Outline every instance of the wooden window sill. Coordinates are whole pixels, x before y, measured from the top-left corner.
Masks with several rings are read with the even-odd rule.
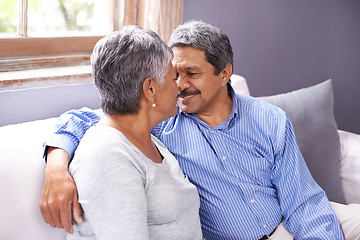
[[[37,69],[18,71],[0,72],[0,92],[7,91],[20,90],[34,88],[52,87],[57,86],[74,84],[89,83],[93,81],[91,74],[91,69],[90,65],[79,65],[77,66],[57,67],[51,68],[47,68]]]

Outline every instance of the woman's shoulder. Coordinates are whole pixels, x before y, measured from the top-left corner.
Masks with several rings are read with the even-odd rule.
[[[80,143],[79,146],[74,155],[74,158],[71,164],[75,163],[78,165],[84,165],[102,168],[109,166],[115,168],[121,165],[121,167],[128,166],[134,166],[139,168],[138,153],[137,155],[136,149],[127,139],[121,132],[114,128],[108,126],[96,125],[89,129]]]

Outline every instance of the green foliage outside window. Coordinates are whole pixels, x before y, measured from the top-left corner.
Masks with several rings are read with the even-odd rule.
[[[43,35],[47,32],[61,34],[65,32],[76,31],[74,32],[83,31],[92,31],[92,25],[95,21],[93,20],[94,12],[94,0],[28,0],[28,11],[27,15],[28,23],[28,29],[29,33],[37,35],[38,33]],[[0,0],[0,33],[17,33],[19,9],[18,8],[18,2],[15,0]]]
[[[0,0],[0,33],[16,33],[17,31],[17,24],[18,26],[17,19],[17,2],[13,0]]]

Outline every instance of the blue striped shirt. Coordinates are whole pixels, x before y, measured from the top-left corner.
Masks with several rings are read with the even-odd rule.
[[[284,227],[298,239],[344,239],[336,216],[332,209],[324,192],[313,179],[297,146],[293,129],[288,117],[284,111],[260,100],[251,97],[235,94],[232,90],[233,102],[232,112],[228,119],[212,129],[194,114],[188,114],[179,110],[177,115],[163,122],[153,129],[153,134],[160,139],[175,156],[184,172],[197,187],[200,197],[201,203],[199,211],[204,239],[258,239],[265,235],[269,235],[278,225],[284,217]],[[62,147],[72,155],[85,131],[102,117],[101,110],[93,111],[85,108],[77,111],[71,111],[63,115],[60,119],[56,133],[46,144],[50,146]]]

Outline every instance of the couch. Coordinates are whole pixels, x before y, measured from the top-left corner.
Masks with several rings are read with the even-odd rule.
[[[342,203],[360,203],[360,135],[336,129],[337,128],[333,113],[333,97],[331,79],[315,86],[280,95],[264,97],[264,100],[283,108],[288,114],[293,124],[298,143],[309,168],[315,179],[325,190],[330,200]],[[0,127],[0,240],[22,240],[26,239],[49,240],[65,239],[67,233],[62,229],[56,229],[51,227],[43,221],[38,205],[43,188],[45,163],[42,158],[43,152],[43,144],[52,132],[57,118],[51,118]],[[234,74],[231,78],[235,90],[242,94],[250,95],[246,80],[240,76]]]

